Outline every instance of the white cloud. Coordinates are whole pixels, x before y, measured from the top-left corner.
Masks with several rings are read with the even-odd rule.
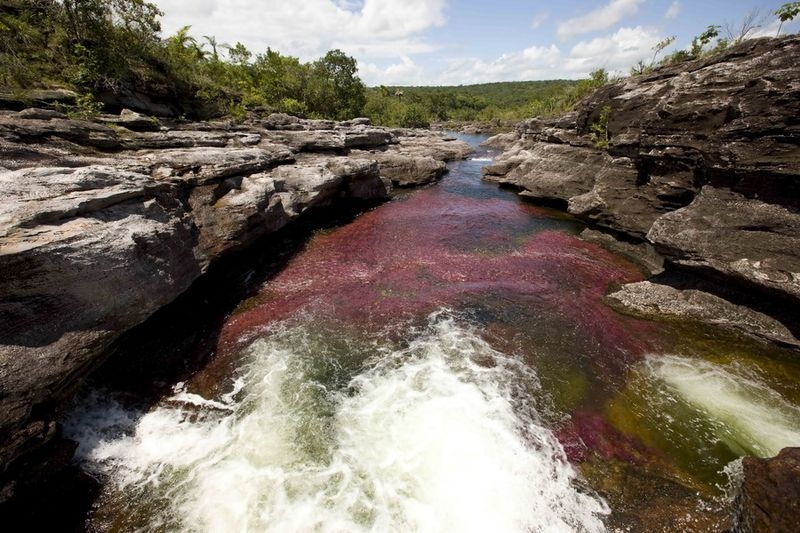
[[[239,41],[255,52],[261,52],[269,46],[285,54],[297,56],[304,60],[315,59],[334,47],[340,47],[347,53],[354,54],[356,50],[362,58],[428,52],[435,48],[418,37],[423,31],[446,24],[444,10],[447,0],[272,0],[260,2],[249,0],[196,0],[192,2],[181,0],[153,0],[166,13],[162,19],[163,33],[167,36],[188,23],[192,26],[190,33],[195,36],[214,35],[218,41],[232,44]]]
[[[670,19],[674,19],[680,14],[682,6],[680,1],[675,0],[670,6],[665,14],[665,18]]]
[[[436,78],[436,85],[452,85],[481,83],[499,81],[513,81],[551,78],[552,72],[559,67],[561,60],[561,53],[556,45],[548,46],[533,46],[520,51],[506,53],[491,61],[473,58],[464,58],[449,60],[447,66]]]
[[[609,3],[584,15],[566,20],[558,24],[557,31],[558,37],[563,40],[573,36],[606,29],[612,26],[624,18],[637,12],[639,6],[645,0],[611,0]]]
[[[390,64],[388,67],[382,68],[373,63],[365,63],[360,66],[359,72],[363,81],[369,86],[386,85],[420,85],[430,83],[423,68],[414,63],[412,59],[407,56],[402,56],[399,63]]]
[[[623,27],[613,34],[578,43],[571,50],[564,67],[567,71],[584,77],[592,70],[601,67],[613,72],[624,73],[640,60],[651,55],[653,47],[660,41],[661,37],[655,29],[638,26],[633,28]]]

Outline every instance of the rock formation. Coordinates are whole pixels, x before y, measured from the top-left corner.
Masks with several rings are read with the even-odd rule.
[[[52,438],[58,430],[54,421],[60,406],[99,363],[115,340],[181,294],[218,259],[244,247],[314,209],[347,201],[387,199],[393,183],[403,186],[429,182],[446,171],[444,161],[463,157],[471,150],[467,144],[438,133],[377,129],[364,118],[340,124],[278,115],[240,125],[217,123],[165,125],[132,112],[88,122],[40,108],[0,113],[0,409],[0,475],[22,455]],[[0,486],[0,501],[11,495],[10,485]]]
[[[753,457],[746,457],[742,459],[743,477],[734,506],[734,531],[745,533],[758,532],[789,532],[797,530],[797,518],[800,514],[800,448],[784,448],[775,458],[761,459]]]
[[[524,197],[561,207],[592,226],[640,249],[652,266],[653,249],[665,259],[667,271],[702,278],[711,286],[737,289],[725,292],[757,308],[768,307],[797,335],[800,322],[792,311],[800,304],[800,147],[800,76],[796,59],[800,53],[800,36],[745,41],[711,57],[662,68],[646,75],[630,77],[607,85],[582,101],[573,113],[554,119],[531,119],[520,124],[513,134],[495,137],[490,142],[506,150],[495,163],[484,170],[484,178],[517,188]],[[675,297],[713,309],[688,314],[697,319],[747,329],[746,323],[763,323],[759,320],[716,320],[714,308],[724,317],[733,312],[730,306],[715,307],[716,300],[693,294]],[[651,295],[650,309],[664,308],[665,290],[651,285],[649,291],[636,290],[633,310],[640,313],[646,296]],[[763,338],[764,328],[755,327],[750,333]],[[601,114],[609,118],[601,125]]]

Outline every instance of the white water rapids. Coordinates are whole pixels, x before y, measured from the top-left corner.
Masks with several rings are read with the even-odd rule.
[[[709,442],[721,441],[738,455],[775,456],[784,447],[797,446],[800,441],[800,408],[789,402],[751,371],[740,365],[724,365],[673,355],[649,356],[645,363],[645,370],[667,387],[653,396],[659,399],[658,407],[669,411],[671,406],[683,402],[692,407],[692,412],[684,415],[690,424],[694,418],[694,428],[703,427],[708,434],[705,439]]]
[[[325,532],[357,531],[452,532],[603,531],[602,517],[609,512],[605,502],[583,490],[558,441],[545,426],[533,393],[540,389],[534,370],[492,348],[471,328],[449,314],[433,314],[427,327],[413,332],[405,345],[381,346],[377,341],[365,358],[339,361],[324,349],[325,335],[315,335],[308,323],[283,324],[252,344],[232,392],[212,401],[182,390],[147,413],[134,414],[97,397],[77,409],[66,423],[67,434],[81,443],[78,454],[88,467],[109,480],[106,499],[116,500],[121,508],[136,508],[117,529],[130,530]]]

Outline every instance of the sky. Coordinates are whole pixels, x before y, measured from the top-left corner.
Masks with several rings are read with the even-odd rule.
[[[618,74],[625,74],[640,60],[651,61],[654,46],[665,37],[676,36],[674,44],[664,52],[689,46],[693,37],[703,32],[710,23],[736,34],[747,16],[756,11],[760,24],[756,33],[775,36],[779,22],[773,13],[784,1],[728,0],[253,0],[149,0],[163,10],[162,33],[166,37],[186,25],[191,25],[190,34],[203,43],[203,36],[214,35],[219,43],[235,44],[240,41],[256,54],[270,48],[305,61],[315,60],[336,47],[358,60],[360,78],[368,85],[457,85],[501,81],[584,78],[593,70],[601,67]],[[784,25],[781,33],[800,31],[800,19]]]

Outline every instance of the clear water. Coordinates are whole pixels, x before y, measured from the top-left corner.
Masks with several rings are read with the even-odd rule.
[[[111,391],[90,391],[64,421],[67,434],[80,442],[79,460],[105,484],[89,527],[115,531],[564,531],[718,529],[724,515],[725,467],[744,453],[767,456],[786,445],[800,444],[800,367],[791,354],[696,324],[646,322],[617,314],[602,303],[603,294],[618,284],[643,279],[630,263],[576,237],[582,226],[565,216],[520,202],[514,194],[480,182],[480,169],[492,155],[481,150],[471,160],[455,163],[442,183],[403,195],[342,227],[317,233],[302,251],[227,318],[217,333],[215,357],[188,382],[180,383],[155,406],[140,410]]]

